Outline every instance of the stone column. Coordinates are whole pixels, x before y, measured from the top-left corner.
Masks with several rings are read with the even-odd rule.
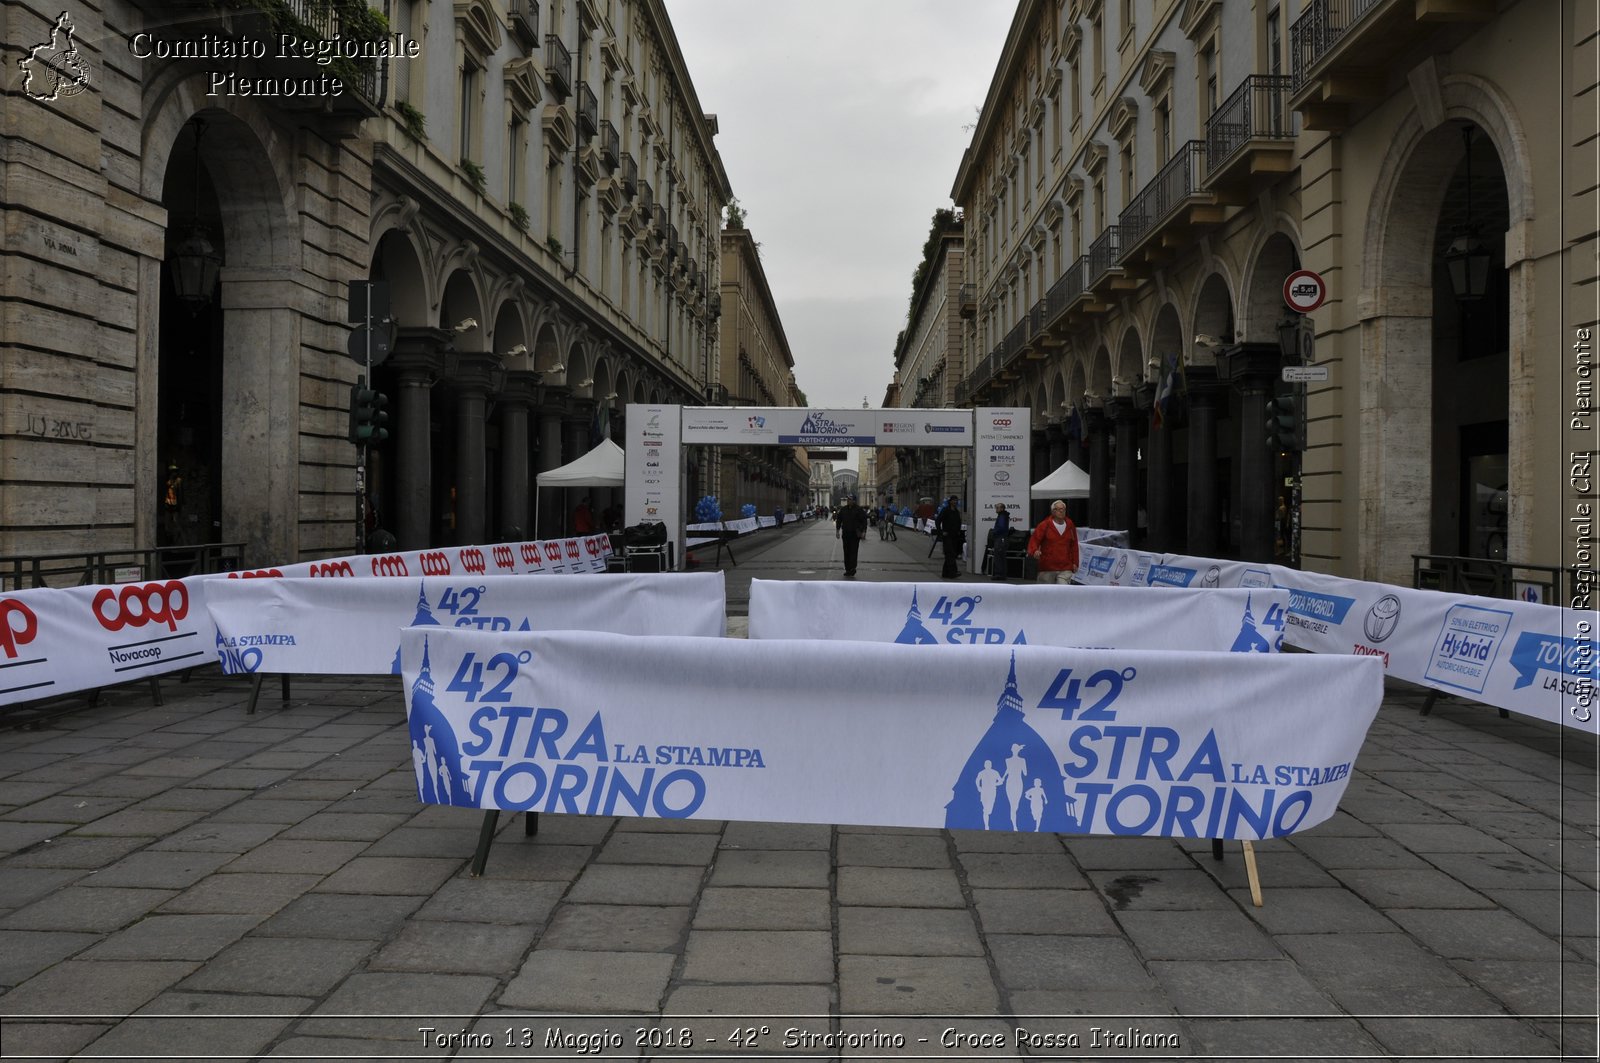
[[[565,463],[561,429],[564,410],[558,398],[555,402],[549,401],[539,409],[539,445],[537,457],[537,470],[542,473],[559,467]],[[557,537],[561,528],[562,514],[560,508],[561,495],[559,489],[545,488],[536,490],[536,538],[545,539]]]
[[[1274,506],[1277,451],[1268,444],[1266,402],[1274,393],[1283,360],[1278,344],[1244,343],[1218,353],[1218,377],[1231,384],[1241,394],[1238,471],[1240,487],[1240,559],[1271,563],[1274,559]]]
[[[394,420],[395,492],[389,515],[400,550],[422,549],[434,544],[430,543],[432,498],[431,463],[431,390],[443,367],[445,346],[450,334],[435,328],[409,327],[400,329],[387,366],[395,371],[398,381]]]
[[[1190,366],[1186,372],[1188,395],[1188,479],[1187,483],[1188,523],[1183,552],[1199,557],[1215,557],[1218,549],[1219,500],[1216,473],[1216,441],[1217,403],[1222,397],[1221,386],[1217,383],[1215,367],[1210,366]]]
[[[526,371],[509,372],[505,387],[497,399],[501,415],[501,438],[500,529],[495,537],[503,541],[518,541],[533,537],[530,496],[531,490],[529,412],[538,399],[538,374]]]
[[[1110,425],[1104,407],[1092,406],[1083,411],[1088,434],[1090,493],[1088,504],[1087,523],[1091,528],[1107,529],[1111,523],[1110,502],[1110,461],[1108,436]]]
[[[457,397],[456,505],[457,519],[457,542],[463,545],[481,545],[487,540],[486,515],[487,494],[486,417],[488,396],[494,389],[494,374],[501,364],[497,357],[488,353],[459,354],[453,380]]]
[[[1116,442],[1115,467],[1115,507],[1112,513],[1111,527],[1127,531],[1130,544],[1138,537],[1138,513],[1140,498],[1138,479],[1138,446],[1139,412],[1131,396],[1115,396],[1108,402],[1107,412],[1113,422]]]
[[[574,400],[569,406],[561,425],[564,453],[568,462],[575,460],[588,453],[591,448],[589,444],[589,431],[593,414],[593,403],[586,400]],[[580,486],[564,490],[554,495],[561,534],[570,535],[574,533],[572,526],[572,514],[579,500],[586,495],[592,495],[592,488]],[[591,510],[594,502],[591,496]]]
[[[1147,462],[1146,485],[1144,494],[1147,520],[1147,533],[1142,547],[1151,550],[1166,550],[1172,545],[1170,492],[1172,457],[1172,431],[1169,421],[1165,419],[1159,426],[1153,423],[1148,431],[1146,449]],[[1148,413],[1153,410],[1155,386],[1148,383],[1139,389],[1136,397],[1141,411]]]

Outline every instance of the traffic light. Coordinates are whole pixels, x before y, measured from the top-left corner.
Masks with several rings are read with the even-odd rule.
[[[350,401],[348,439],[358,445],[376,444],[386,440],[388,433],[384,425],[388,418],[385,408],[388,401],[386,396],[366,386],[366,378],[362,375],[352,387]]]
[[[1266,440],[1269,449],[1275,452],[1294,451],[1304,451],[1306,446],[1304,412],[1299,396],[1292,394],[1284,394],[1272,398],[1267,401]]]

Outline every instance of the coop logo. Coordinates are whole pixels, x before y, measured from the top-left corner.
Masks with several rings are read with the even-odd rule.
[[[1363,622],[1363,629],[1369,641],[1375,643],[1384,641],[1392,635],[1398,624],[1401,612],[1401,603],[1397,596],[1387,593],[1370,607]]]
[[[1512,619],[1511,612],[1458,604],[1448,611],[1435,642],[1430,661],[1425,673],[1427,679],[1481,694]]]
[[[598,542],[595,538],[591,537],[584,540],[584,546],[586,551],[591,558],[598,558],[601,554],[601,550]]]
[[[38,631],[37,617],[30,607],[16,599],[0,599],[0,649],[8,660],[15,660],[19,647],[32,643]]]
[[[543,544],[544,552],[546,559],[554,563],[559,563],[561,560],[561,548],[560,544],[554,541],[548,541]]]
[[[442,576],[451,574],[451,567],[448,557],[441,551],[427,551],[419,554],[419,565],[424,576]]]
[[[458,553],[458,559],[464,571],[469,573],[482,574],[486,572],[485,558],[481,550],[474,547],[462,548]]]
[[[569,539],[564,542],[565,553],[568,559],[572,560],[576,560],[580,559],[581,553],[580,545],[578,539]]]
[[[535,567],[543,566],[538,543],[525,543],[520,546],[520,553],[524,564]]]
[[[188,616],[189,598],[187,588],[181,581],[172,581],[125,585],[121,589],[103,588],[93,597],[92,606],[95,617],[102,627],[113,632],[129,627],[137,628],[152,624],[164,626],[171,631],[177,631],[178,623]]]
[[[264,569],[262,570],[236,571],[228,573],[227,579],[274,578],[282,578],[283,574],[279,569]]]
[[[1008,428],[1013,424],[1012,419],[1008,417],[996,417],[992,419],[992,426],[996,428]]]
[[[374,576],[406,576],[410,574],[405,558],[400,555],[385,555],[372,558],[371,571]]]
[[[499,570],[513,570],[515,566],[515,556],[510,546],[499,545],[493,548],[492,554],[495,566]]]
[[[765,416],[752,415],[747,418],[747,427],[751,430],[761,430],[765,428],[766,420]]]
[[[344,560],[328,562],[314,562],[309,565],[309,576],[314,578],[335,577],[354,577],[355,573],[349,562]]]
[[[49,39],[29,49],[27,56],[17,62],[23,76],[22,89],[27,96],[42,102],[53,102],[81,94],[89,85],[89,68],[77,47],[74,24],[69,13],[64,10],[54,22]]]

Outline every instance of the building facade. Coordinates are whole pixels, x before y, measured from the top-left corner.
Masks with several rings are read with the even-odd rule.
[[[942,408],[956,404],[958,386],[963,376],[963,323],[959,310],[964,273],[965,251],[960,216],[951,216],[949,228],[935,234],[935,243],[910,308],[907,325],[895,352],[896,381],[900,382],[898,404],[903,408]],[[904,495],[945,499],[953,494],[966,497],[970,451],[965,448],[899,448],[896,454],[896,477]]]
[[[791,407],[799,404],[793,359],[760,257],[758,243],[735,215],[721,233],[721,343],[716,380],[708,399],[711,404],[759,407]],[[737,514],[744,504],[754,504],[759,514],[770,515],[779,507],[792,512],[802,507],[808,497],[809,467],[804,447],[706,447],[706,455],[724,512]]]
[[[951,194],[965,212],[969,301],[961,403],[1030,406],[1036,423],[1035,476],[1072,457],[1090,471],[1093,489],[1082,517],[1094,526],[1127,528],[1146,546],[1212,556],[1287,560],[1346,576],[1410,584],[1413,554],[1461,555],[1560,564],[1564,516],[1574,501],[1562,428],[1593,367],[1573,346],[1594,324],[1595,182],[1572,173],[1595,136],[1594,4],[1451,0],[1022,0]],[[1304,452],[1269,434],[1266,421],[1284,405],[1303,412]],[[1326,369],[1326,379],[1285,385],[1285,365]],[[1285,301],[1314,302],[1317,277],[1326,297],[1302,316]]]
[[[0,11],[8,44],[4,215],[25,253],[8,257],[0,300],[4,350],[0,554],[241,541],[249,565],[347,553],[386,530],[403,548],[528,537],[559,531],[572,500],[532,489],[537,472],[570,462],[619,428],[626,402],[700,402],[715,362],[719,217],[732,194],[715,147],[716,119],[702,111],[660,0],[469,0],[453,5],[394,0],[381,13],[353,0],[287,0],[258,7],[95,1],[68,10],[23,2]],[[388,399],[388,440],[361,453],[348,439],[351,389],[359,374]],[[373,342],[350,340],[368,307],[351,305],[351,281],[381,282]],[[359,56],[318,63],[316,42],[362,42]],[[302,45],[283,55],[281,34]]]

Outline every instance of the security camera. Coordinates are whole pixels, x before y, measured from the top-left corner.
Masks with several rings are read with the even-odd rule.
[[[504,357],[512,357],[524,355],[529,351],[526,345],[519,343],[508,350],[504,353]]]
[[[478,323],[474,318],[468,317],[459,322],[454,326],[453,331],[458,334],[474,329],[478,328]]]
[[[1208,334],[1196,334],[1194,341],[1195,346],[1207,348],[1215,348],[1222,345],[1221,341],[1214,337]]]

